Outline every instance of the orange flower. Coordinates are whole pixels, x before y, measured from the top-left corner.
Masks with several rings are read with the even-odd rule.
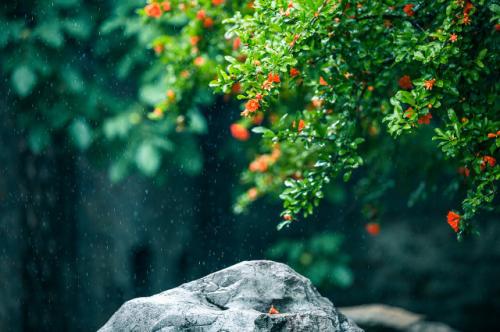
[[[245,110],[251,113],[255,112],[256,111],[260,108],[260,105],[258,99],[250,99],[245,105]]]
[[[267,90],[271,90],[273,82],[272,84],[272,81],[267,80],[263,82],[262,87],[263,89]]]
[[[236,37],[233,41],[233,50],[235,50],[239,49],[241,45],[241,41],[240,37]]]
[[[196,15],[196,18],[199,20],[204,20],[206,18],[206,14],[205,10],[202,9],[198,11]]]
[[[449,211],[447,215],[447,221],[451,228],[456,232],[460,231],[459,230],[459,227],[461,216],[458,214],[452,211]]]
[[[233,84],[231,88],[231,92],[235,94],[237,94],[241,92],[241,83],[237,82]]]
[[[254,201],[258,196],[258,192],[257,188],[253,187],[247,191],[247,196],[250,201]]]
[[[246,141],[250,138],[250,134],[248,130],[242,125],[237,123],[233,123],[230,127],[231,135],[236,139],[242,141]]]
[[[323,86],[328,86],[328,83],[321,75],[319,79],[319,84]]]
[[[317,97],[313,97],[311,100],[312,105],[316,108],[320,108],[323,104],[323,100]]]
[[[370,136],[375,136],[379,134],[379,128],[376,126],[371,125],[368,130]]]
[[[488,133],[487,137],[490,138],[496,138],[497,136],[497,134],[493,133]]]
[[[299,36],[301,35],[297,34],[295,35],[294,35],[293,39],[289,44],[290,47],[294,47],[294,46],[299,38],[301,37]]]
[[[268,75],[268,79],[266,79],[270,82],[275,83],[280,83],[280,76],[277,74],[273,73],[269,73]]]
[[[154,50],[156,54],[159,54],[163,52],[164,48],[163,44],[157,44],[154,46]]]
[[[457,41],[458,39],[458,35],[456,34],[451,34],[449,40],[449,41],[453,43]]]
[[[432,79],[430,80],[426,80],[424,83],[424,88],[427,90],[432,90],[433,87],[436,81],[436,79]]]
[[[409,16],[414,16],[415,12],[413,10],[414,5],[412,4],[408,4],[403,7],[403,11]]]
[[[285,214],[283,217],[283,219],[287,221],[290,221],[294,218],[289,214]]]
[[[470,15],[464,15],[463,20],[462,18],[462,23],[465,25],[469,25],[471,24],[471,20],[469,16]]]
[[[469,15],[470,11],[474,8],[473,4],[469,1],[467,1],[464,8],[463,14],[465,15]]]
[[[203,21],[203,25],[205,28],[209,28],[213,26],[214,23],[212,18],[208,17],[206,17]]]
[[[486,155],[488,156],[483,156],[482,160],[481,169],[484,169],[488,164],[490,167],[494,167],[496,164],[496,159],[494,157],[490,156]]]
[[[268,78],[263,82],[262,87],[262,88],[266,90],[270,90],[273,86],[273,83],[280,83],[280,76],[277,74],[271,72],[271,73],[268,74]]]
[[[304,129],[305,125],[306,125],[304,120],[300,119],[298,125],[298,131],[299,133]]]
[[[268,314],[272,315],[277,314],[279,314],[279,312],[272,304],[271,307],[269,310]]]
[[[174,101],[175,99],[175,92],[171,89],[169,89],[166,94],[168,98],[170,101]]]
[[[224,3],[224,0],[212,0],[212,4],[215,6],[216,6],[220,5]]]
[[[165,1],[161,3],[162,7],[165,12],[167,12],[171,10],[171,3],[169,1]]]
[[[199,67],[203,65],[205,63],[205,59],[201,56],[197,57],[196,57],[193,62],[194,64],[195,65]]]
[[[403,89],[409,90],[413,88],[413,85],[411,79],[409,75],[405,75],[401,77],[398,82],[399,86]]]
[[[275,144],[271,153],[270,159],[273,163],[277,161],[281,155],[280,145],[279,144]]]
[[[271,161],[268,155],[262,155],[258,157],[255,160],[250,163],[249,168],[250,172],[258,172],[263,173],[267,171],[269,166],[269,162]]]
[[[300,74],[299,70],[298,70],[295,68],[291,68],[290,71],[290,76],[293,77],[294,77]]]
[[[147,16],[157,18],[161,17],[162,13],[162,11],[159,4],[157,3],[152,3],[148,5],[144,8],[144,9]]]
[[[199,36],[191,36],[190,38],[190,42],[192,46],[196,46],[201,39],[201,37]]]
[[[461,176],[462,175],[466,177],[469,177],[470,173],[470,172],[469,168],[464,166],[465,167],[460,167],[458,168],[458,172]]]
[[[418,124],[430,124],[430,120],[432,119],[432,115],[433,114],[429,113],[423,116],[419,117],[418,122]]]
[[[404,112],[404,116],[409,119],[415,114],[415,113],[412,107],[410,107]]]
[[[252,119],[252,123],[256,125],[260,125],[263,121],[264,117],[264,114],[261,112],[257,112],[259,113],[255,113],[254,117]]]
[[[372,236],[377,236],[380,232],[380,227],[379,223],[374,222],[370,222],[365,225],[365,228],[366,232]]]
[[[369,87],[368,85],[368,89],[367,87],[368,91],[372,92],[370,91],[374,91],[375,88],[374,87],[370,85]]]
[[[156,107],[153,111],[152,113],[154,118],[159,118],[163,117],[164,110],[162,108]]]

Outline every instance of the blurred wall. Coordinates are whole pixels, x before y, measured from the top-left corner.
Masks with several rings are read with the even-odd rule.
[[[78,230],[77,281],[78,312],[73,318],[75,327],[82,331],[94,330],[105,322],[124,301],[134,297],[150,295],[177,285],[188,271],[186,243],[190,243],[196,216],[193,210],[193,195],[190,191],[190,179],[174,177],[162,186],[152,184],[150,180],[138,177],[132,177],[119,184],[111,184],[105,172],[95,170],[83,159],[78,165],[78,177],[79,191],[77,225]]]
[[[19,198],[20,193],[18,185],[19,182],[17,170],[19,166],[17,153],[19,141],[18,133],[12,130],[14,127],[11,115],[7,110],[6,106],[0,101],[0,331],[20,331],[21,314],[20,304],[22,291],[21,274],[22,269],[21,250],[20,244],[23,240],[20,227],[19,220],[20,209]]]

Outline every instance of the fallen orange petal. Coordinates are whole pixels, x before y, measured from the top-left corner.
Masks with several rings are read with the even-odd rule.
[[[279,312],[272,304],[268,312],[268,314],[272,314],[271,315],[275,314],[279,314]]]

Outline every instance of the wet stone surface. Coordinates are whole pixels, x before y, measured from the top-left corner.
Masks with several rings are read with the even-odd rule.
[[[321,296],[308,279],[300,275],[285,264],[262,260],[260,261],[245,261],[175,288],[150,297],[138,298],[126,302],[99,331],[103,332],[114,331],[268,331],[342,331],[357,332],[362,330],[335,309],[329,300]],[[272,304],[280,313],[278,314],[267,314]]]

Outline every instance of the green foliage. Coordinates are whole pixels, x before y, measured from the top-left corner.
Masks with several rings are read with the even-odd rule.
[[[234,97],[242,102],[242,115],[233,134],[239,140],[249,140],[251,126],[253,138],[245,145],[250,152],[260,151],[242,175],[243,186],[248,190],[236,200],[235,211],[242,212],[259,197],[269,194],[282,198],[284,206],[280,227],[312,214],[336,179],[359,181],[366,196],[376,200],[391,186],[378,183],[370,174],[365,182],[357,179],[358,169],[364,167],[378,171],[377,158],[387,152],[388,141],[381,129],[387,126],[387,133],[399,141],[406,137],[420,138],[426,127],[433,130],[434,146],[420,140],[418,144],[435,150],[436,166],[444,157],[465,176],[460,185],[468,190],[463,202],[459,231],[460,237],[473,231],[471,220],[480,209],[491,206],[496,193],[500,170],[497,163],[500,129],[498,97],[498,38],[499,6],[496,1],[381,2],[312,0],[296,1],[176,1],[87,2],[74,11],[75,1],[9,3],[2,8],[0,41],[2,73],[7,79],[1,84],[10,105],[15,105],[17,125],[27,136],[27,144],[34,153],[43,153],[47,147],[64,136],[77,150],[87,150],[115,160],[110,170],[111,178],[118,181],[135,169],[148,176],[156,175],[165,167],[176,167],[188,174],[196,174],[203,167],[196,136],[207,134],[205,115]],[[427,187],[424,183],[411,196],[410,205],[424,195]],[[210,86],[225,96],[214,96]],[[149,45],[151,53],[144,52],[145,45]],[[379,170],[387,175],[387,165]],[[151,61],[154,52],[158,61]]]
[[[341,248],[344,240],[342,236],[334,233],[322,233],[324,234],[314,236],[303,241],[284,240],[277,243],[268,249],[266,256],[271,259],[285,262],[300,273],[306,276],[317,286],[326,289],[333,287],[349,287],[353,282],[353,277],[352,272],[348,266],[349,258],[343,253]]]
[[[381,127],[385,124],[390,135],[399,140],[405,135],[414,135],[428,126],[435,130],[435,160],[446,158],[466,176],[467,198],[463,201],[458,236],[474,231],[470,221],[480,208],[491,206],[500,176],[500,169],[496,162],[500,128],[498,97],[498,3],[485,1],[386,2],[340,0],[275,1],[265,0],[246,3],[215,1],[171,1],[169,10],[160,10],[158,17],[147,10],[165,3],[153,0],[141,13],[151,25],[164,27],[164,34],[153,41],[153,45],[161,47],[160,61],[165,64],[164,76],[177,95],[196,96],[209,80],[212,88],[227,95],[236,94],[245,104],[235,138],[248,140],[248,128],[257,125],[251,132],[261,135],[261,152],[242,175],[242,182],[250,188],[236,201],[235,212],[242,212],[259,197],[268,194],[278,194],[284,203],[282,228],[301,217],[311,215],[324,196],[325,189],[337,176],[348,182],[356,169],[366,164],[367,157],[374,164],[374,156],[385,149],[376,145]],[[158,119],[165,113],[184,114],[183,97],[173,105],[168,99],[156,104]],[[408,204],[423,195],[425,186],[420,184]],[[204,17],[215,17],[214,26],[204,27]],[[173,34],[168,25],[181,27]],[[196,76],[182,79],[186,71]],[[197,39],[189,45],[188,38]]]
[[[29,1],[21,3],[15,2],[3,5],[0,20],[2,28],[2,37],[0,41],[2,74],[11,78],[10,82],[5,81],[2,89],[12,88],[14,93],[8,94],[9,104],[14,104],[16,115],[20,129],[27,132],[29,146],[34,153],[42,153],[61,132],[67,131],[71,140],[76,148],[85,149],[91,144],[96,128],[92,123],[100,118],[102,109],[113,104],[106,92],[104,85],[85,73],[85,69],[90,63],[104,61],[87,46],[96,40],[94,33],[103,19],[103,16],[93,18],[91,12],[97,12],[98,3],[89,2],[79,7],[79,11],[67,10],[73,5],[71,1]]]
[[[206,132],[206,127],[196,108],[189,112],[188,119],[193,119],[193,128],[186,128],[185,139],[178,139],[179,126],[160,124],[148,118],[149,106],[163,98],[166,91],[159,82],[162,77],[164,66],[160,63],[150,66],[154,53],[146,49],[150,40],[161,34],[158,27],[145,27],[136,12],[144,1],[138,0],[124,2],[114,1],[89,1],[82,3],[71,0],[43,1],[12,2],[4,5],[0,11],[0,48],[2,55],[0,62],[2,74],[6,79],[0,85],[18,129],[27,137],[27,145],[33,153],[42,154],[50,147],[67,143],[77,151],[87,151],[93,158],[112,162],[109,173],[112,179],[118,181],[135,169],[148,176],[156,174],[166,167],[181,167],[184,161],[174,155],[177,149],[193,156],[194,161],[185,173],[193,174],[199,171],[201,163],[199,152],[190,134]]]
[[[12,83],[15,90],[19,95],[23,97],[29,94],[36,83],[36,77],[32,70],[26,65],[22,65],[14,70],[12,74]]]
[[[498,22],[495,6],[486,2],[446,1],[408,3],[399,1],[382,2],[320,1],[256,1],[254,15],[235,15],[227,21],[227,30],[239,36],[244,46],[245,61],[229,61],[226,72],[213,85],[225,92],[237,81],[241,84],[242,92],[237,98],[258,101],[262,111],[278,113],[282,120],[270,124],[272,135],[263,136],[263,145],[280,144],[282,152],[298,145],[301,150],[290,157],[286,153],[263,174],[247,174],[247,183],[254,183],[261,194],[278,190],[284,203],[284,216],[309,216],[323,195],[324,186],[334,177],[340,176],[347,181],[355,168],[364,164],[357,145],[370,138],[369,131],[373,124],[386,123],[390,134],[396,138],[404,134],[411,134],[427,125],[434,126],[439,150],[455,164],[467,168],[469,192],[463,202],[459,236],[472,232],[470,220],[480,207],[488,207],[497,191],[496,183],[500,177],[500,169],[495,160],[498,150],[497,140],[489,137],[495,135],[500,127],[498,97],[498,33],[494,23]],[[262,185],[261,176],[280,178],[281,184],[269,181]],[[280,82],[269,84],[269,75],[280,75]],[[300,119],[305,122],[302,129],[293,125]],[[240,209],[248,202],[240,200]],[[246,115],[252,116],[254,111],[249,109]]]

